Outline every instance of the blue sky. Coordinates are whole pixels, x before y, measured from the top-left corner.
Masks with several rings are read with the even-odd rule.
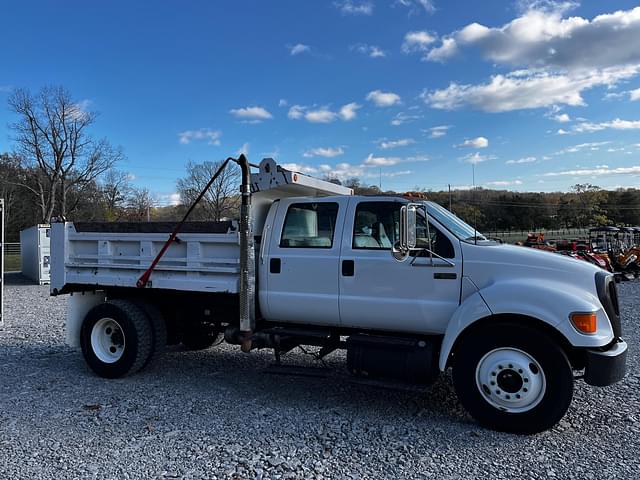
[[[167,202],[187,161],[218,160],[245,150],[253,162],[270,155],[289,167],[318,176],[359,177],[364,182],[398,190],[469,186],[474,163],[477,184],[493,188],[544,191],[566,190],[575,183],[589,182],[608,188],[640,185],[640,10],[634,2],[471,1],[433,0],[246,1],[108,2],[22,0],[2,3],[0,41],[0,152],[12,149],[6,98],[12,87],[38,88],[51,84],[66,86],[83,107],[101,112],[93,132],[124,148],[128,160],[119,167],[134,174],[136,186],[146,186]]]

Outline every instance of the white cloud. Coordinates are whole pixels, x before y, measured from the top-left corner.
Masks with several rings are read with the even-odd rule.
[[[13,90],[13,86],[11,85],[0,85],[0,93],[8,93],[12,91]]]
[[[521,164],[535,163],[536,161],[536,157],[530,156],[531,157],[527,157],[521,158],[517,160],[509,160],[506,162],[504,162],[508,165]]]
[[[396,0],[396,4],[406,7],[410,8],[410,14],[420,13],[422,11],[429,13],[432,13],[436,11],[433,0]]]
[[[601,165],[591,169],[580,169],[546,173],[542,175],[549,177],[562,176],[572,176],[576,177],[583,176],[616,175],[627,175],[631,174],[636,175],[640,175],[640,166],[623,167],[611,168],[605,165]]]
[[[481,136],[475,138],[466,140],[462,143],[455,147],[462,148],[474,148],[478,149],[481,148],[485,148],[489,146],[489,142],[487,138]]]
[[[84,99],[74,104],[69,108],[68,108],[66,113],[71,119],[76,120],[80,120],[88,117],[90,113],[89,109],[93,102],[88,99]]]
[[[302,173],[311,174],[333,178],[337,178],[342,180],[355,177],[364,178],[394,177],[412,174],[411,170],[390,170],[390,168],[400,164],[429,161],[428,157],[424,155],[415,156],[403,158],[399,157],[377,157],[370,153],[367,158],[360,164],[354,164],[346,162],[338,163],[334,165],[327,164],[315,165],[310,165],[302,163],[293,163],[283,164],[284,168]]]
[[[376,167],[391,166],[401,163],[402,159],[398,157],[374,157],[373,154],[369,154],[369,155],[364,162],[364,166]]]
[[[497,187],[514,186],[521,185],[524,183],[520,180],[514,180],[510,181],[503,180],[499,181],[493,181],[487,182],[483,185]]]
[[[640,120],[624,120],[617,118],[611,121],[598,123],[584,122],[574,126],[573,130],[578,133],[589,132],[593,132],[607,129],[622,130],[633,130],[640,129]]]
[[[310,52],[311,48],[310,46],[300,43],[293,45],[288,45],[287,47],[289,50],[291,56],[294,56]]]
[[[575,145],[565,148],[554,153],[554,155],[562,155],[568,153],[574,153],[586,150],[592,151],[596,151],[600,149],[600,147],[612,143],[611,141],[603,141],[599,142],[588,142]]]
[[[176,206],[181,204],[181,196],[177,191],[172,193],[153,193],[152,196],[155,204],[162,206],[170,205],[171,206]]]
[[[261,122],[261,121],[273,118],[272,114],[262,107],[256,106],[248,107],[234,109],[230,110],[230,113],[236,117],[245,120],[257,123]]]
[[[248,142],[246,142],[242,144],[242,145],[236,152],[237,155],[244,155],[248,156],[249,155],[250,145]]]
[[[336,118],[337,114],[323,107],[319,109],[315,110],[310,110],[304,113],[304,117],[308,122],[315,123],[329,123],[333,122]]]
[[[289,109],[288,114],[288,118],[293,119],[299,119],[303,117],[304,115],[304,111],[306,107],[298,105],[294,105]]]
[[[218,146],[221,144],[220,138],[222,134],[219,130],[214,130],[206,128],[195,130],[189,130],[178,133],[179,141],[182,144],[189,144],[193,141],[207,140],[208,144]]]
[[[408,146],[415,143],[415,140],[410,138],[404,138],[398,140],[380,141],[378,146],[382,149],[389,149]]]
[[[370,45],[361,43],[350,46],[350,50],[354,51],[371,58],[382,58],[386,57],[386,52],[379,47],[374,45]]]
[[[372,102],[379,107],[387,107],[395,105],[400,103],[401,98],[398,94],[391,92],[383,92],[380,90],[375,90],[368,93],[366,99]]]
[[[395,115],[393,119],[391,120],[390,124],[394,126],[399,126],[408,123],[412,122],[421,118],[421,115],[412,114],[404,112],[400,112]]]
[[[439,45],[429,50],[426,56],[428,60],[443,61],[465,48],[474,49],[493,64],[522,67],[526,69],[493,76],[488,83],[472,85],[450,84],[447,88],[424,93],[425,101],[434,108],[451,109],[469,106],[486,111],[495,112],[562,105],[584,106],[582,92],[597,86],[611,87],[640,73],[640,7],[599,15],[587,20],[578,16],[565,17],[568,2],[529,1],[523,14],[499,27],[490,27],[476,23],[472,23],[443,37]],[[609,97],[620,95],[613,93]]]
[[[280,107],[284,107],[288,106],[288,101],[285,99],[280,99],[278,103],[279,108]]]
[[[556,131],[557,136],[558,135],[567,135],[571,132],[569,132],[561,128]]]
[[[371,1],[363,1],[346,0],[334,2],[334,5],[340,10],[342,14],[347,15],[372,15],[374,6]]]
[[[349,121],[355,119],[357,116],[357,110],[362,107],[358,104],[353,102],[344,105],[336,112],[329,109],[329,107],[312,108],[307,106],[297,105],[291,106],[288,112],[288,118],[298,120],[303,118],[310,123],[330,123],[338,119],[342,119],[344,121]]]
[[[412,31],[405,34],[404,41],[401,48],[404,53],[421,52],[427,51],[429,47],[437,39],[426,31]]]
[[[303,153],[303,157],[309,158],[312,157],[320,157],[331,158],[345,154],[342,147],[337,147],[335,148],[329,147],[324,148],[322,147],[319,148],[315,148],[308,150]]]
[[[567,74],[561,73],[557,74],[539,70],[523,70],[492,76],[488,83],[475,85],[451,83],[447,88],[433,91],[424,91],[421,96],[426,103],[436,109],[454,110],[466,106],[489,112],[500,112],[521,109],[538,108],[564,104],[574,106],[586,105],[580,92],[601,85],[612,85],[621,80],[629,78],[640,72],[640,65],[605,69],[596,72],[590,71]]]
[[[441,125],[443,126],[438,126],[432,127],[426,131],[430,132],[429,133],[429,137],[432,138],[438,138],[442,137],[446,135],[448,130],[452,127],[448,125]]]
[[[636,101],[640,100],[640,88],[636,89],[635,89],[628,92],[629,93],[630,101]]]
[[[571,121],[569,114],[564,113],[553,116],[553,118],[554,120],[561,123],[566,123]]]
[[[404,161],[408,163],[419,162],[425,162],[430,160],[430,157],[427,155],[416,155],[414,156],[406,157]]]
[[[301,173],[310,174],[314,174],[319,172],[319,168],[303,164],[295,163],[285,163],[281,165],[284,169]]]
[[[475,165],[486,161],[496,159],[497,157],[490,155],[482,155],[478,152],[470,153],[465,156],[458,158],[466,163]]]
[[[347,104],[342,106],[339,111],[338,114],[342,120],[347,121],[351,121],[357,117],[357,111],[362,106],[354,102]]]
[[[445,54],[442,50],[435,56],[441,60],[452,55],[461,48],[470,47],[479,50],[484,57],[493,62],[505,65],[522,65],[535,68],[546,67],[565,69],[599,69],[622,65],[636,64],[640,63],[640,7],[597,16],[590,20],[576,16],[563,18],[564,8],[542,8],[539,3],[530,6],[525,13],[500,27],[488,27],[474,22],[443,38],[453,43]]]
[[[424,58],[427,60],[432,61],[442,62],[446,59],[456,54],[458,49],[455,40],[452,38],[447,37],[443,38],[440,46],[431,49]]]

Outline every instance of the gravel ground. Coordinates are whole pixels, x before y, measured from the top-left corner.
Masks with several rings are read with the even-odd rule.
[[[551,431],[528,437],[492,432],[479,427],[461,410],[448,375],[442,377],[426,394],[382,390],[351,383],[343,371],[343,355],[329,356],[330,375],[324,378],[271,375],[264,371],[273,359],[268,353],[241,354],[237,347],[223,346],[197,353],[173,349],[153,367],[129,378],[107,381],[90,373],[79,352],[64,345],[65,298],[49,298],[47,286],[27,285],[11,274],[5,293],[6,325],[0,333],[0,470],[2,478],[420,478],[448,479],[469,478],[639,478],[640,458],[640,360],[636,347],[640,342],[640,281],[619,284],[619,291],[626,339],[630,345],[629,374],[621,384],[597,390],[578,381],[573,403],[566,417]],[[311,365],[314,360],[300,352],[285,357],[288,363]]]

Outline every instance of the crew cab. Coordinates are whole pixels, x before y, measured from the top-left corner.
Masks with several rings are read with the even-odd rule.
[[[268,158],[251,174],[243,156],[243,208],[240,222],[186,222],[177,235],[172,224],[133,224],[57,223],[52,226],[52,295],[71,294],[66,325],[68,344],[81,348],[88,365],[99,375],[112,379],[139,371],[169,343],[182,342],[187,348],[207,348],[220,338],[249,352],[257,348],[274,348],[277,357],[301,345],[317,345],[320,358],[338,349],[346,349],[348,371],[365,380],[427,385],[450,368],[460,402],[477,421],[493,429],[530,434],[551,428],[564,416],[571,402],[577,373],[590,385],[607,386],[624,378],[627,346],[623,339],[615,283],[611,274],[591,264],[560,255],[493,242],[437,203],[401,197],[353,195],[350,189],[281,168]],[[167,244],[167,235],[173,229],[174,242]],[[139,282],[144,271],[151,280]]]

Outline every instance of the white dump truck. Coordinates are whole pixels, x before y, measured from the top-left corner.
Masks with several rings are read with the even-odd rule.
[[[52,226],[51,295],[70,294],[66,327],[67,343],[80,348],[90,368],[101,377],[116,378],[139,371],[168,344],[182,343],[186,348],[207,348],[220,338],[249,352],[257,348],[271,348],[278,356],[304,344],[319,347],[318,357],[346,348],[347,366],[352,375],[371,381],[427,385],[449,368],[460,402],[480,424],[499,430],[531,434],[551,427],[562,418],[571,403],[575,379],[580,378],[592,386],[607,386],[624,378],[627,346],[622,337],[616,286],[611,274],[590,264],[559,255],[490,241],[443,207],[431,202],[390,196],[355,196],[350,189],[281,168],[272,159],[263,159],[256,172],[243,155],[236,161],[243,169],[241,218],[239,222],[191,222],[179,226],[160,223],[57,223]]]

